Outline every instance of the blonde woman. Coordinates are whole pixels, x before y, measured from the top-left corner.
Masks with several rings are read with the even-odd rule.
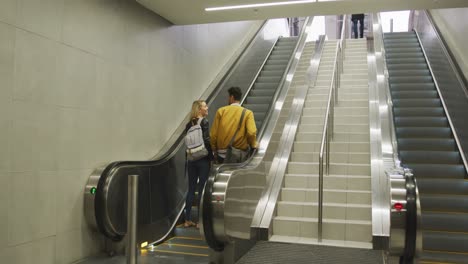
[[[210,168],[210,164],[213,159],[210,142],[209,122],[206,118],[208,114],[208,106],[204,100],[197,100],[192,103],[191,118],[186,127],[186,133],[193,125],[200,124],[202,130],[204,146],[208,151],[208,155],[200,159],[187,161],[188,177],[188,182],[189,186],[186,199],[185,214],[185,220],[184,227],[199,226],[192,221],[191,211],[195,194],[195,190],[198,181],[198,193],[199,198],[196,205],[199,205],[199,199],[209,174]]]

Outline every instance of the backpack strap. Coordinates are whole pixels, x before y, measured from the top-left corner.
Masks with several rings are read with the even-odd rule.
[[[232,147],[233,142],[236,136],[240,129],[245,113],[247,109],[245,107],[242,112],[241,117],[239,122],[238,127],[229,144],[228,148]]]
[[[201,125],[202,119],[203,121],[203,117],[201,118],[197,118],[197,122],[195,124],[194,122],[195,118],[190,121],[192,127],[193,126],[196,124]]]

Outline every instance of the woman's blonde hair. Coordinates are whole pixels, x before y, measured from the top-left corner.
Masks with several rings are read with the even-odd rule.
[[[198,118],[199,113],[203,104],[203,103],[207,103],[203,100],[195,100],[192,105],[191,115],[191,119],[195,119]]]

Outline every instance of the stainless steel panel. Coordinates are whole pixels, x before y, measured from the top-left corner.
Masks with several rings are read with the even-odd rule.
[[[390,234],[390,188],[388,178],[388,172],[392,171],[399,166],[398,154],[391,107],[391,100],[388,83],[388,70],[386,69],[385,54],[383,43],[383,34],[381,22],[379,14],[372,14],[372,27],[374,39],[368,42],[369,95],[369,112],[371,159],[372,210],[372,223],[373,245],[375,249],[381,249],[387,247]]]
[[[128,242],[126,250],[127,258],[127,264],[137,264],[138,251],[137,240],[137,223],[138,201],[138,175],[129,175],[128,178],[127,205],[128,203],[127,210],[127,228],[128,232],[127,237]]]

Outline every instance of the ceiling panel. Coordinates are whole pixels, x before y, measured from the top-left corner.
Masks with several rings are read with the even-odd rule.
[[[468,0],[318,0],[288,5],[261,7],[256,7],[207,12],[204,8],[237,5],[269,3],[288,2],[299,2],[304,0],[193,0],[136,0],[136,1],[174,24],[196,24],[233,21],[246,20],[261,20],[270,18],[341,14],[364,13],[384,11],[430,9],[468,7]]]

